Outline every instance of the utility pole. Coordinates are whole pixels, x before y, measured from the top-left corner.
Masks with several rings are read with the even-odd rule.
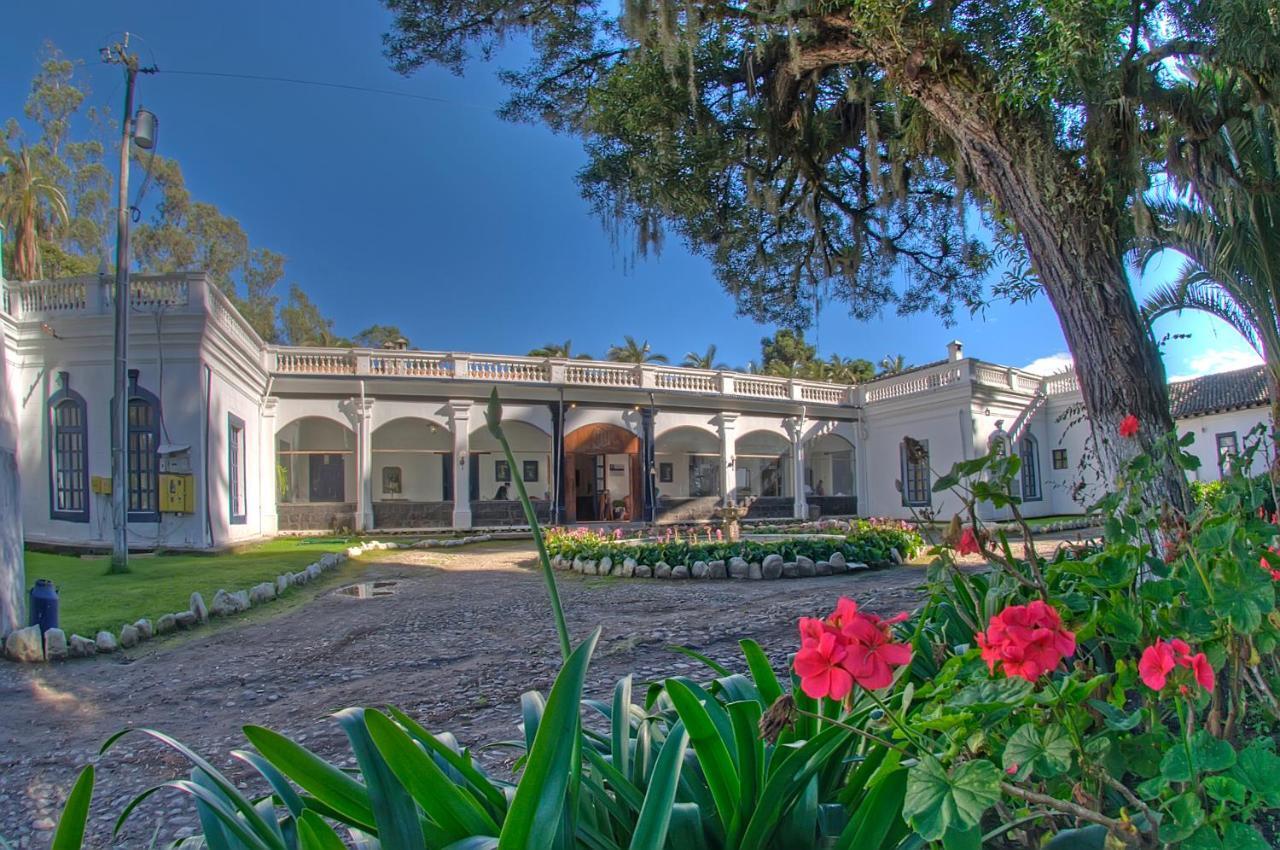
[[[113,386],[114,408],[112,413],[111,430],[113,543],[110,572],[117,573],[128,572],[128,459],[127,455],[128,413],[127,361],[129,297],[129,219],[128,187],[130,150],[133,133],[133,107],[136,79],[139,72],[147,73],[154,72],[154,68],[140,69],[136,55],[128,52],[129,35],[126,31],[122,41],[100,50],[104,63],[123,65],[126,76],[124,110],[121,125],[118,190],[116,267],[114,300],[114,365]]]

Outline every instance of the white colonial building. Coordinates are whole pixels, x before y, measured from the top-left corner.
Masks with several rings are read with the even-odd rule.
[[[948,516],[955,500],[930,491],[935,475],[1003,440],[1024,457],[1022,494],[1028,515],[1077,514],[1092,480],[1082,459],[1087,432],[1073,375],[1042,376],[968,357],[955,341],[943,360],[855,387],[721,371],[472,353],[283,347],[265,344],[219,291],[198,273],[132,279],[129,348],[129,534],[136,547],[219,548],[283,531],[490,527],[524,523],[513,485],[523,481],[544,521],[679,522],[707,519],[720,504],[737,503],[750,517],[907,516],[923,508]],[[96,277],[4,284],[2,313],[8,420],[16,423],[24,534],[30,542],[108,546],[111,539],[109,425],[112,403],[112,283]],[[1214,477],[1249,429],[1267,416],[1265,385],[1258,369],[1174,385],[1179,424],[1195,431],[1206,477]],[[514,469],[484,426],[484,403],[495,386],[504,400],[506,429],[515,455]],[[908,458],[904,438],[920,441],[928,457]]]

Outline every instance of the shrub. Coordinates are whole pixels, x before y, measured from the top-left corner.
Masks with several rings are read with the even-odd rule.
[[[581,529],[550,529],[546,537],[548,554],[571,560],[576,557],[597,560],[607,556],[617,562],[630,556],[638,562],[653,565],[661,562],[690,565],[699,560],[708,562],[740,557],[750,562],[777,553],[790,562],[802,555],[816,561],[827,559],[835,551],[841,552],[847,560],[871,564],[891,563],[894,548],[904,558],[914,557],[924,543],[918,532],[900,523],[888,523],[856,520],[823,532],[828,535],[842,534],[844,541],[800,536],[780,541],[757,541],[745,540],[734,543],[715,539],[715,532],[709,528],[681,531],[669,528],[665,536],[656,540],[641,538],[628,539],[620,534]]]

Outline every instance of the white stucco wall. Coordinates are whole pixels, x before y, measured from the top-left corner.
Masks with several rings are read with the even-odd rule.
[[[16,413],[19,385],[14,379],[21,372],[10,360],[10,324],[0,315],[0,639],[14,629],[26,626],[25,604],[26,600],[23,548],[23,517],[20,505],[21,484],[19,466],[19,421]]]
[[[1245,448],[1249,432],[1260,424],[1269,428],[1270,412],[1268,407],[1251,408],[1179,420],[1176,425],[1179,433],[1192,433],[1196,438],[1188,450],[1201,459],[1201,467],[1192,474],[1193,480],[1214,481],[1221,477],[1219,468],[1216,437],[1220,434],[1235,434],[1237,444],[1242,452]],[[1269,464],[1266,450],[1269,440],[1264,436],[1261,448],[1254,456],[1250,472],[1255,474],[1266,470]]]

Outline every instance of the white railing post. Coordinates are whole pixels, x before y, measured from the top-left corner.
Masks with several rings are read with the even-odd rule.
[[[724,372],[719,372],[717,376],[719,391],[722,395],[735,395],[735,380],[732,374]]]
[[[641,388],[647,388],[651,389],[656,387],[655,374],[654,368],[645,364],[637,364],[635,369],[636,385]]]
[[[469,355],[455,353],[450,356],[453,362],[453,376],[457,379],[468,379],[470,376],[470,366]]]
[[[358,349],[353,351],[355,367],[355,374],[360,375],[368,375],[372,374],[371,365],[372,352],[367,349]]]
[[[567,379],[567,372],[565,362],[555,360],[548,358],[546,362],[547,364],[549,382],[553,384],[564,384]]]

